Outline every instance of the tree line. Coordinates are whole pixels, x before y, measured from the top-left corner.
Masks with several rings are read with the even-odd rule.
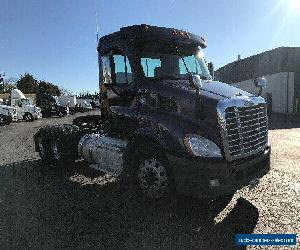
[[[13,77],[5,79],[0,74],[0,94],[5,94],[10,93],[12,89],[17,89],[21,90],[25,94],[38,94],[47,93],[53,96],[67,95],[71,96],[75,95],[70,91],[53,83],[42,80],[39,80],[29,73],[25,73],[24,75],[21,75],[19,79],[13,78]],[[77,94],[77,98],[92,99],[99,99],[99,93],[82,92]]]
[[[37,94],[42,92],[46,92],[52,95],[57,96],[65,94],[69,94],[67,90],[59,87],[59,86],[53,83],[42,80],[40,80],[36,79],[33,75],[29,73],[25,73],[24,75],[21,75],[19,79],[13,78],[9,78],[5,80],[2,79],[2,83],[0,83],[0,92],[1,94],[10,93],[12,89],[16,88],[23,92],[25,94]]]

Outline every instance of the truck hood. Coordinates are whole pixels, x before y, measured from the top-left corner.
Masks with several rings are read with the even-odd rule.
[[[235,87],[228,84],[217,81],[202,81],[202,86],[200,89],[200,93],[201,95],[205,95],[214,99],[221,99],[237,97],[241,96],[246,97],[253,96],[253,95],[247,92]]]
[[[200,95],[208,98],[218,100],[222,99],[237,98],[241,97],[245,98],[246,97],[253,96],[253,95],[245,91],[228,84],[222,82],[216,81],[206,80],[202,80],[202,87],[199,89]],[[173,87],[176,89],[182,89],[186,91],[191,93],[195,93],[195,88],[191,88],[188,80],[167,80],[163,81],[159,81],[151,84],[153,85],[151,86],[156,86],[157,90],[162,90],[163,87],[164,89],[164,85]],[[167,91],[169,92],[172,90],[168,89]]]
[[[13,107],[5,105],[0,105],[0,109],[1,108],[5,110],[9,110],[11,112],[15,111],[16,109]]]
[[[12,115],[16,114],[16,108],[10,106],[4,105],[0,105],[0,109],[8,111],[12,114],[14,114]]]

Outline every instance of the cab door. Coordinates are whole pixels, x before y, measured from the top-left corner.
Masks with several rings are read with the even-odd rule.
[[[112,130],[116,132],[117,131],[128,134],[136,122],[136,109],[131,105],[134,97],[133,89],[133,76],[131,66],[127,56],[121,51],[123,50],[116,49],[107,54],[100,57],[100,80],[99,78],[100,86],[101,114],[108,117],[111,122]]]
[[[127,98],[126,93],[131,89],[133,81],[132,72],[130,64],[128,58],[124,53],[118,51],[115,53],[111,53],[100,58],[100,91],[104,98],[108,98],[109,104],[111,106],[115,106],[126,105]]]
[[[16,108],[18,116],[18,119],[23,119],[24,113],[24,109],[22,101],[20,99],[16,99],[18,100],[15,100],[15,104],[14,107]]]

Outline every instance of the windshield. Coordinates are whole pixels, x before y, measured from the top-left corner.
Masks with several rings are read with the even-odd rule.
[[[161,78],[170,79],[188,79],[188,74],[195,74],[200,75],[201,79],[210,80],[211,78],[210,74],[203,56],[202,52],[199,48],[195,50],[190,52],[181,52],[177,50],[170,53],[152,52],[142,52],[140,55],[140,61],[145,77],[155,79],[163,79]]]
[[[28,99],[21,99],[21,100],[24,105],[32,105],[32,100]]]

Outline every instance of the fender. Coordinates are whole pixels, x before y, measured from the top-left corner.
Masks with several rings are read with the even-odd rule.
[[[168,120],[160,119],[152,116],[147,119],[143,119],[146,117],[139,119],[139,127],[134,131],[134,136],[138,141],[142,138],[152,142],[159,145],[163,150],[169,151],[173,151],[184,152],[185,150],[183,143],[183,137],[184,133],[173,123]]]

